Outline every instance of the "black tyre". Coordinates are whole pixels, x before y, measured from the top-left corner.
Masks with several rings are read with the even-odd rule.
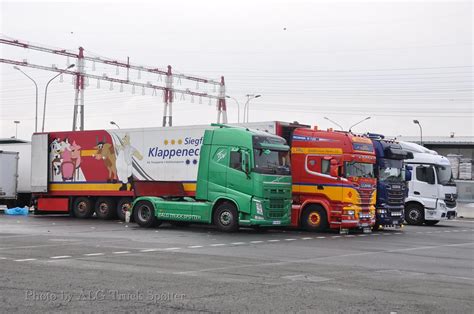
[[[116,214],[116,207],[115,202],[112,198],[103,197],[99,198],[98,198],[95,204],[95,210],[96,214],[99,219],[104,219],[106,220],[115,218]]]
[[[425,220],[425,225],[429,226],[433,226],[439,223],[439,220]]]
[[[150,228],[162,223],[156,218],[155,213],[154,207],[151,202],[147,201],[140,201],[134,206],[133,213],[135,222],[141,227]]]
[[[92,202],[89,198],[85,197],[79,197],[77,198],[76,198],[73,204],[73,208],[72,210],[75,217],[83,219],[88,218],[89,218],[93,215],[94,211],[92,206]]]
[[[312,205],[305,208],[301,216],[301,225],[304,230],[315,232],[319,232],[326,231],[328,227],[327,215],[325,209],[320,206],[316,205]]]
[[[131,207],[132,199],[130,198],[120,198],[118,202],[116,208],[116,212],[118,219],[122,220],[120,221],[125,221],[126,213]]]
[[[226,202],[221,204],[215,209],[214,214],[214,223],[220,231],[227,232],[236,232],[239,228],[238,213],[235,205],[229,202]]]
[[[423,207],[417,204],[407,204],[405,208],[405,219],[407,223],[407,224],[414,225],[422,225],[424,221],[424,211]]]

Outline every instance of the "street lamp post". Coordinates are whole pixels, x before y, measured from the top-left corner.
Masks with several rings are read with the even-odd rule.
[[[336,122],[332,120],[327,117],[322,117],[325,119],[329,121],[338,126],[341,130],[342,131],[343,131],[343,127],[339,124]]]
[[[235,98],[228,95],[225,97],[228,98],[232,99],[236,102],[238,109],[238,124],[240,121],[240,105],[239,103]]]
[[[76,65],[72,64],[65,69],[61,71],[47,82],[45,89],[44,102],[43,114],[42,125],[42,132],[44,132],[45,119],[46,109],[47,91],[48,87],[51,82],[52,81],[64,72],[64,71],[69,69],[75,66]]]
[[[24,72],[18,67],[16,66],[12,67],[16,70],[20,71],[23,74],[33,82],[35,86],[36,95],[35,106],[35,132],[37,132],[38,118],[38,87],[36,81]]]
[[[418,125],[420,129],[420,145],[423,146],[423,142],[422,131],[422,127],[419,121],[417,120],[413,120],[413,123],[418,124]]]
[[[249,104],[251,99],[258,98],[262,96],[260,94],[256,95],[250,94],[246,94],[247,100],[244,107],[244,118],[244,122],[249,122]],[[245,119],[246,116],[247,119]]]
[[[15,121],[17,120],[13,121],[15,125],[15,139],[17,139],[17,131],[18,123],[19,125],[20,121]]]
[[[112,125],[114,125],[119,129],[120,129],[119,125],[114,122],[115,121],[110,121],[111,126]]]
[[[370,116],[368,117],[367,117],[351,126],[349,129],[349,132],[351,132],[351,129],[355,126],[371,118]]]

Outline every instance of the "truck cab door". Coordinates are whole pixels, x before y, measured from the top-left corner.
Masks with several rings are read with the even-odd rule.
[[[229,167],[228,165],[226,192],[229,196],[237,201],[241,208],[250,208],[247,206],[243,206],[250,203],[250,197],[253,193],[253,180],[251,180],[250,167],[250,154],[245,150],[238,147],[231,147],[230,150]]]
[[[421,199],[427,208],[436,208],[436,201],[438,196],[438,192],[436,182],[435,170],[433,166],[429,165],[416,165],[413,172],[414,176],[413,185],[410,194],[417,198]]]

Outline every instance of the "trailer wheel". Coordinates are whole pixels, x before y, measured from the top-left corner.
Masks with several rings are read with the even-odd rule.
[[[433,226],[439,223],[441,221],[437,220],[425,220],[425,222],[424,223],[428,226]]]
[[[215,224],[220,231],[227,232],[236,232],[239,228],[238,217],[238,213],[235,205],[229,202],[224,202],[218,206],[214,212],[214,216],[213,219]]]
[[[320,232],[324,231],[328,228],[328,224],[327,217],[325,209],[318,205],[311,205],[306,207],[301,217],[301,225],[305,230],[315,232]]]
[[[156,218],[155,213],[154,207],[151,202],[147,201],[139,201],[134,207],[133,213],[135,222],[141,227],[150,228],[162,223]]]
[[[424,211],[423,207],[417,204],[413,203],[410,203],[406,205],[405,210],[405,219],[408,224],[413,225],[422,225],[424,221]]]
[[[98,199],[97,200],[95,204],[95,211],[98,218],[107,220],[115,217],[116,211],[115,203],[112,198],[102,197]]]
[[[118,220],[119,218],[121,221],[125,221],[126,213],[131,207],[132,199],[130,198],[122,198],[118,201],[117,206],[116,208]]]
[[[92,203],[90,199],[86,197],[79,197],[75,199],[73,206],[73,212],[75,217],[83,219],[92,217],[94,211],[92,207]]]

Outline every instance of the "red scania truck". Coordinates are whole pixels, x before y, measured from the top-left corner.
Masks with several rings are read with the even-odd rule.
[[[322,231],[328,228],[335,229],[345,232],[349,229],[362,229],[368,233],[375,222],[376,186],[376,179],[374,175],[374,166],[376,162],[376,157],[372,141],[366,137],[347,132],[329,130],[319,130],[305,125],[275,121],[247,123],[246,126],[279,135],[287,140],[291,148],[291,158],[293,189],[292,226],[299,227],[312,231]]]

